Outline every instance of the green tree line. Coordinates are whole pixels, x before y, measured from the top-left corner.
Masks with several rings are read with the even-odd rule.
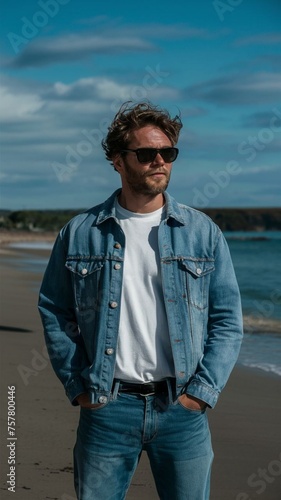
[[[212,218],[223,231],[254,231],[281,230],[281,208],[207,208],[201,210]],[[75,215],[84,211],[84,209],[78,210],[70,210],[35,210],[3,211],[0,214],[0,228],[14,230],[43,231],[58,231]]]

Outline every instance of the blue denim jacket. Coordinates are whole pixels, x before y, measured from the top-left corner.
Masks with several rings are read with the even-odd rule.
[[[77,404],[75,399],[81,392],[90,392],[92,403],[108,402],[113,383],[119,324],[124,254],[125,250],[125,237],[116,217],[114,203],[118,189],[107,201],[73,218],[60,232],[55,243],[42,283],[39,300],[39,309],[44,327],[46,343],[53,367],[73,405]],[[175,370],[177,393],[187,393],[205,401],[211,408],[216,404],[219,394],[224,386],[237,359],[242,339],[242,317],[239,291],[227,243],[219,228],[205,214],[176,202],[172,197],[165,193],[166,203],[166,217],[159,226],[159,247],[164,298]]]

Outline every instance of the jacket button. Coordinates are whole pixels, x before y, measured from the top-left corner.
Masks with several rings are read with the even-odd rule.
[[[122,266],[118,263],[114,265],[114,269],[117,270],[119,270],[121,267]]]
[[[114,349],[113,348],[110,348],[106,349],[106,354],[108,355],[112,355],[114,353]]]
[[[196,271],[198,275],[201,275],[202,274],[202,270],[199,268],[197,268]]]
[[[107,402],[108,398],[105,396],[100,396],[98,400],[99,402],[100,403],[105,404]]]
[[[117,243],[114,244],[114,248],[119,249],[121,248],[121,244],[117,242]]]
[[[83,268],[81,272],[82,275],[86,275],[88,272],[89,271],[85,268]]]
[[[118,307],[118,303],[114,301],[112,302],[110,302],[110,307],[113,308],[117,308]]]

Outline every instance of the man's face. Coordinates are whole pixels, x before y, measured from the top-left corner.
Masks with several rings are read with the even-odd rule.
[[[145,164],[138,161],[137,156],[134,152],[128,152],[119,158],[117,169],[121,176],[123,190],[129,189],[136,193],[146,195],[156,195],[164,192],[168,186],[172,165],[172,163],[165,163],[159,152],[153,161]],[[160,148],[172,146],[171,142],[167,136],[158,128],[152,125],[149,125],[133,132],[131,137],[131,141],[128,145],[128,149],[135,149],[148,147],[151,148]]]

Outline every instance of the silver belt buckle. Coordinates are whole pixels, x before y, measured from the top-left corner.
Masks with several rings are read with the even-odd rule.
[[[152,392],[143,394],[144,393],[140,393],[140,395],[144,397],[145,396],[150,396],[155,394],[155,391]],[[143,384],[144,386],[147,384]]]
[[[151,392],[149,393],[145,393],[147,394],[140,393],[140,396],[146,397],[144,396],[150,396],[155,394],[155,392]]]

